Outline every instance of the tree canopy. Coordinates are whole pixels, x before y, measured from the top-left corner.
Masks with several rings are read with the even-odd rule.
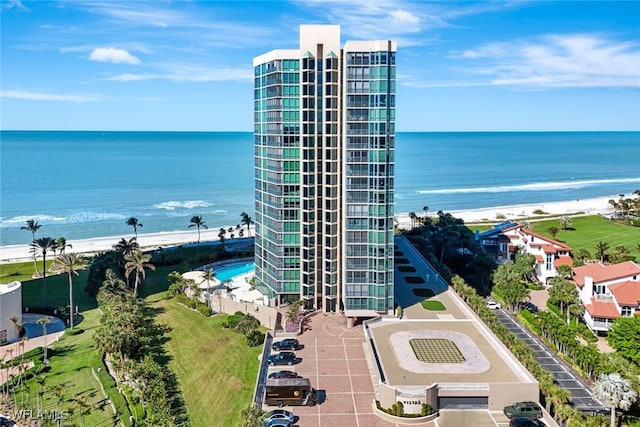
[[[633,361],[637,364],[640,364],[640,316],[633,316],[631,317],[621,317],[615,320],[608,333],[607,337],[607,341],[611,347],[615,349],[626,358]]]

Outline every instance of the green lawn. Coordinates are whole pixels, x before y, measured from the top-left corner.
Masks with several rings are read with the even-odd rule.
[[[173,301],[161,299],[152,303],[152,307],[159,309],[160,313],[157,317],[157,322],[171,327],[165,347],[171,358],[168,366],[177,376],[190,419],[190,425],[208,427],[214,419],[217,425],[240,425],[240,411],[251,403],[259,365],[258,357],[262,347],[248,348],[245,337],[222,328],[221,324],[226,316],[222,315],[208,318]]]
[[[435,300],[425,300],[421,302],[422,307],[426,310],[435,311],[441,311],[446,310],[446,308],[442,302]]]
[[[555,227],[560,230],[555,239],[564,243],[570,246],[574,252],[579,249],[587,249],[595,258],[595,246],[600,241],[607,242],[612,250],[617,245],[622,245],[629,249],[632,255],[638,260],[640,260],[640,251],[638,247],[640,243],[640,227],[622,225],[613,221],[597,216],[572,217],[573,225],[571,230],[561,230],[560,224],[558,220],[548,220],[537,222],[531,222],[532,229],[537,233],[550,237],[552,237],[548,231],[549,227]]]
[[[553,226],[560,230],[555,239],[570,246],[574,253],[579,249],[587,249],[595,258],[595,246],[600,241],[607,242],[612,250],[617,245],[622,245],[629,249],[636,261],[640,261],[640,250],[638,246],[640,242],[640,227],[623,225],[596,215],[584,216],[571,217],[573,224],[571,230],[562,230],[559,219],[553,219],[529,222],[533,231],[550,238],[553,236],[547,230]],[[469,229],[473,231],[477,230],[481,232],[491,229],[491,226],[483,225],[470,225]]]

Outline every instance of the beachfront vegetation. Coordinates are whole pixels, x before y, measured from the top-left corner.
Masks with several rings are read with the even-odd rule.
[[[198,234],[197,242],[199,246],[200,240],[200,228],[208,229],[208,226],[206,225],[206,221],[203,220],[202,216],[198,215],[194,215],[190,220],[190,223],[188,227],[190,228],[195,226],[197,229],[197,236]]]
[[[32,237],[31,242],[35,241],[35,234],[40,227],[42,226],[38,224],[38,222],[32,219],[30,219],[26,221],[26,225],[21,227],[22,230],[25,230],[30,232]],[[36,254],[34,251],[33,255],[34,273],[35,276],[38,276],[38,272],[36,260]]]
[[[73,288],[73,275],[77,276],[79,271],[85,269],[87,265],[83,257],[76,254],[68,253],[70,254],[60,254],[56,260],[56,264],[61,272],[67,273],[69,285],[69,326],[72,331],[74,328],[74,311]]]
[[[137,231],[138,227],[143,227],[143,223],[139,223],[138,219],[134,217],[131,217],[127,219],[126,224],[132,227],[134,227],[133,228],[135,235],[136,239],[137,237]]]
[[[250,231],[250,225],[253,224],[253,221],[251,217],[246,212],[242,212],[240,215],[242,224],[246,225],[247,229],[247,236],[249,237],[251,236]]]

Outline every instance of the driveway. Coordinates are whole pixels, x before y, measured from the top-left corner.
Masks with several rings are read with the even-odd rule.
[[[586,413],[590,413],[595,411],[606,410],[606,408],[596,399],[592,395],[590,387],[577,375],[572,372],[565,364],[536,337],[532,334],[503,309],[495,310],[498,319],[502,324],[533,350],[537,362],[545,369],[550,372],[559,386],[570,392],[572,401],[574,408]]]

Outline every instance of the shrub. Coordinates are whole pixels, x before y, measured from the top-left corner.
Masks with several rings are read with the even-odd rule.
[[[533,313],[532,313],[527,309],[522,309],[518,314],[519,319],[524,323],[533,331],[537,334],[541,334],[538,322]]]
[[[553,313],[557,316],[561,318],[566,318],[566,314],[563,315],[560,311],[560,310],[556,305],[555,306],[551,300],[548,300],[547,303],[547,308]]]
[[[429,404],[425,403],[422,404],[421,412],[421,416],[427,416],[433,414],[435,411],[433,407]]]
[[[546,212],[541,209],[537,209],[532,212],[532,213],[536,215],[544,215],[548,213]]]
[[[239,312],[237,312],[232,315],[228,316],[227,321],[221,325],[225,328],[231,329],[235,329],[238,324],[242,318],[243,317],[243,313]]]
[[[200,302],[196,302],[196,310],[202,315],[207,317],[211,316],[212,312],[211,308],[205,303]]]
[[[261,345],[264,341],[264,336],[266,335],[258,330],[253,330],[246,334],[247,339],[247,343],[249,347],[255,347]]]

